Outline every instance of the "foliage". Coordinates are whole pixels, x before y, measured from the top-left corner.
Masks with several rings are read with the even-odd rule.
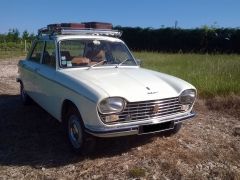
[[[28,40],[29,36],[29,34],[27,30],[25,30],[24,32],[23,30],[22,39],[24,40]]]
[[[30,49],[32,41],[35,39],[35,36],[32,32],[31,34],[26,30],[23,32],[21,38],[18,29],[14,28],[16,29],[9,29],[9,32],[6,34],[0,34],[0,58],[7,58],[11,57],[18,56],[26,55],[27,51]],[[26,40],[26,44],[25,42]]]
[[[220,28],[204,26],[200,28],[192,29],[166,28],[155,29],[149,28],[142,28],[138,27],[134,28],[130,27],[122,27],[118,26],[114,28],[124,31],[123,32],[122,39],[127,43],[130,48],[136,51],[146,51],[169,52],[174,53],[178,52],[191,53],[240,53],[239,43],[240,41],[240,29]]]
[[[7,35],[6,36],[6,41],[9,42],[18,42],[19,41],[19,37],[20,33],[19,33],[18,29],[14,28],[13,29],[9,29],[9,31]]]
[[[6,34],[0,34],[0,43],[7,43],[11,42],[18,43],[24,40],[28,41],[29,42],[33,41],[35,38],[34,32],[30,34],[26,29],[22,34],[22,36],[20,36],[20,33],[18,29],[16,28],[12,28],[14,29],[9,29],[9,32]]]
[[[122,38],[128,45],[132,50],[139,51],[146,51],[165,52],[176,53],[180,52],[187,53],[240,53],[239,43],[240,41],[240,29],[236,28],[220,28],[215,26],[207,27],[209,26],[204,26],[200,28],[191,29],[169,28],[164,28],[154,29],[150,28],[130,27],[124,27],[118,26],[114,28],[124,31]],[[32,32],[31,35],[26,29],[21,36],[17,28],[9,29],[9,32],[6,34],[0,34],[0,43],[13,42],[18,43],[25,40],[28,42],[34,41],[35,36]]]
[[[22,41],[21,41],[17,43],[16,42],[12,42],[0,43],[0,51],[16,51],[16,50],[20,51],[24,51],[25,49],[25,43]],[[26,45],[26,46],[27,49],[28,51],[31,46],[31,42],[27,42]]]

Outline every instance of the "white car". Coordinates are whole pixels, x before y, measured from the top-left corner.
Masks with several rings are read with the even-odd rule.
[[[139,66],[139,62],[133,56],[123,41],[119,39],[121,32],[109,28],[109,24],[99,23],[88,23],[93,26],[86,28],[87,23],[83,24],[65,24],[48,25],[48,27],[40,30],[38,38],[34,43],[26,59],[19,61],[19,76],[16,81],[20,82],[21,92],[21,97],[24,104],[29,104],[30,100],[33,100],[54,117],[65,125],[67,131],[69,141],[72,147],[75,151],[80,152],[88,145],[85,143],[86,135],[92,135],[98,137],[112,137],[132,135],[138,135],[163,131],[169,131],[176,132],[181,128],[181,121],[194,117],[195,113],[192,110],[196,95],[196,90],[194,86],[178,78],[165,74],[142,68]]]

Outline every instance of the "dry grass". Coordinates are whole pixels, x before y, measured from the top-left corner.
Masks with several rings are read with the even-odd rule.
[[[221,111],[230,115],[232,115],[238,118],[240,118],[240,97],[235,95],[231,95],[226,97],[225,98],[217,96],[218,97],[211,98],[206,100],[206,104],[210,110]]]
[[[5,50],[1,50],[0,48],[0,62],[1,60],[10,59],[15,59],[17,57],[26,57],[27,52],[25,52],[21,50],[10,50],[12,51]]]

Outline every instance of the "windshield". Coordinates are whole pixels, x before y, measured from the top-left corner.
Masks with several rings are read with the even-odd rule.
[[[114,67],[123,66],[135,66],[137,65],[133,57],[124,43],[120,42],[115,42],[104,40],[84,39],[80,40],[79,39],[75,40],[64,40],[60,42],[60,63],[61,67],[65,67],[69,68],[74,67],[84,67],[107,66],[116,66]]]

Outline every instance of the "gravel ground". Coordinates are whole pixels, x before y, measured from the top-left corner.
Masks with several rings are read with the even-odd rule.
[[[22,106],[19,95],[19,85],[15,81],[17,73],[17,59],[10,59],[8,60],[0,60],[0,168],[0,179],[236,179],[240,179],[240,136],[238,127],[240,124],[240,97],[234,95],[224,98],[216,98],[208,100],[198,100],[194,110],[199,114],[194,120],[185,122],[181,130],[178,134],[171,136],[164,134],[159,134],[143,136],[135,136],[113,139],[97,139],[96,145],[94,151],[81,156],[73,154],[66,143],[60,124],[47,113],[35,104],[30,106]]]

